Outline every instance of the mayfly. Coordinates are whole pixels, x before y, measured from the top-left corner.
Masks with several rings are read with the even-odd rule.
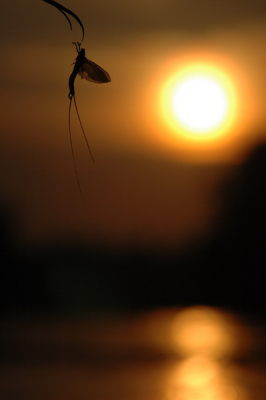
[[[72,155],[77,181],[81,195],[83,201],[83,198],[76,165],[72,140],[70,118],[71,120],[71,113],[72,99],[74,99],[74,103],[77,115],[81,128],[83,134],[85,139],[88,150],[93,161],[94,159],[86,136],[80,117],[75,97],[75,92],[74,85],[76,77],[79,74],[83,80],[83,78],[91,82],[98,83],[106,83],[111,81],[109,74],[102,68],[98,65],[85,57],[85,49],[81,47],[81,43],[79,42],[73,42],[76,48],[78,54],[74,63],[74,67],[72,72],[69,78],[69,94],[68,96],[70,100],[69,107],[69,114],[68,118],[69,126],[69,133]],[[82,32],[82,37],[81,41],[83,41],[84,37],[84,27],[79,17],[70,10],[58,3],[53,0],[42,0],[57,8],[66,18],[70,25],[70,29],[72,29],[72,24],[67,14],[71,15],[79,24],[81,28]]]
[[[78,176],[75,159],[71,131],[71,125],[70,121],[71,117],[71,111],[72,99],[74,99],[74,103],[79,122],[90,154],[93,161],[94,159],[86,136],[80,117],[75,97],[75,92],[74,83],[77,75],[80,75],[82,79],[84,78],[89,81],[95,83],[107,83],[111,81],[110,75],[102,68],[98,65],[85,57],[85,49],[81,47],[81,43],[77,42],[73,42],[76,48],[78,54],[75,61],[73,70],[69,78],[69,94],[68,96],[70,100],[69,109],[69,133],[72,153],[72,157],[74,162],[76,176],[80,192],[81,192],[81,189]]]

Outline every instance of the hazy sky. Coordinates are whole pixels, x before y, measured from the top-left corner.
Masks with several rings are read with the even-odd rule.
[[[133,2],[100,0],[96,2],[67,0],[60,2],[79,16],[85,27],[84,46],[88,57],[100,65],[110,73],[113,82],[100,86],[76,78],[76,97],[84,127],[87,133],[96,162],[91,162],[73,110],[72,130],[77,162],[86,205],[83,209],[75,177],[68,134],[68,80],[76,54],[72,41],[80,41],[81,30],[74,20],[72,32],[64,16],[54,8],[40,0],[4,2],[1,8],[0,22],[2,59],[0,80],[1,92],[0,201],[3,209],[7,205],[19,223],[22,236],[28,243],[60,236],[82,237],[102,243],[181,244],[192,238],[201,238],[210,228],[221,206],[216,192],[228,171],[221,166],[242,162],[251,147],[263,137],[266,125],[265,115],[266,85],[265,75],[266,59],[266,3],[262,1],[138,0]],[[160,112],[160,94],[165,81],[188,60],[211,62],[224,69],[234,83],[239,100],[238,113],[234,127],[225,140],[202,144],[185,143],[173,134]]]

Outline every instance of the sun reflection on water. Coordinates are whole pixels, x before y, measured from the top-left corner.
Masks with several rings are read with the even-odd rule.
[[[227,365],[223,365],[217,361],[205,356],[195,356],[184,360],[173,370],[168,382],[168,389],[164,400],[247,400],[243,389],[238,386],[231,377],[229,373],[227,377]]]
[[[235,351],[237,346],[236,341],[236,333],[228,322],[228,317],[223,313],[207,307],[193,307],[182,311],[174,318],[172,326],[172,338],[178,352],[185,356],[202,354],[214,357],[223,357],[231,355]]]
[[[235,380],[232,371],[230,358],[240,349],[239,345],[241,341],[238,334],[237,327],[233,328],[232,319],[229,324],[229,316],[224,313],[218,311],[207,307],[193,307],[182,311],[175,316],[171,326],[171,335],[174,347],[179,355],[182,355],[182,361],[177,364],[173,369],[166,384],[167,389],[164,400],[248,400],[245,393]]]

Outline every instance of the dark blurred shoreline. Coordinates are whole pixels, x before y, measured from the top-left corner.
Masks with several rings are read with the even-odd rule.
[[[197,304],[202,304],[217,307],[224,307],[242,312],[259,314],[265,311],[266,297],[264,273],[266,262],[266,145],[262,144],[255,149],[234,179],[221,190],[225,205],[224,209],[215,232],[205,243],[189,247],[181,253],[180,250],[164,252],[159,249],[149,250],[129,249],[122,252],[99,247],[90,247],[77,243],[69,242],[53,243],[42,248],[24,252],[17,249],[8,215],[2,210],[0,254],[2,259],[0,288],[2,312],[39,312],[74,313],[146,310],[162,307],[182,307]]]

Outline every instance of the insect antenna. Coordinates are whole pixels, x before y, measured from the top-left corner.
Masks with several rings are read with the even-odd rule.
[[[70,98],[69,109],[69,114],[68,118],[69,126],[69,135],[71,148],[72,158],[74,166],[75,173],[78,186],[82,201],[82,202],[84,206],[84,199],[82,191],[79,177],[77,167],[74,150],[72,138],[71,129],[71,112],[72,98]],[[75,101],[75,98],[74,99]]]
[[[72,42],[73,46],[74,44],[76,48],[76,52],[79,53],[80,52],[81,44],[80,42]]]

